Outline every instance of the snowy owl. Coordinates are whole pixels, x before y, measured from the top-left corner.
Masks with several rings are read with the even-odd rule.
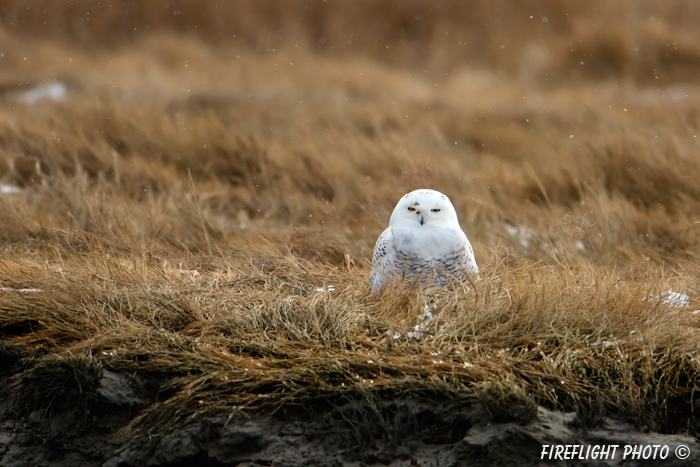
[[[425,284],[434,283],[443,287],[453,278],[464,282],[469,274],[478,274],[478,269],[471,244],[459,224],[456,212],[448,197],[441,193],[430,189],[422,189],[408,193],[400,199],[391,216],[389,226],[379,237],[374,248],[373,261],[370,282],[372,291],[376,292],[386,284],[403,278]]]

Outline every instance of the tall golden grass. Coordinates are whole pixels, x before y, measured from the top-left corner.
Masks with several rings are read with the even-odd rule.
[[[137,414],[125,433],[157,436],[199,415],[247,411],[285,411],[301,404],[319,409],[349,398],[416,396],[484,406],[495,421],[508,417],[513,406],[530,408],[537,404],[578,412],[589,423],[611,414],[663,431],[695,430],[692,402],[698,383],[698,275],[700,179],[699,6],[694,1],[498,2],[117,2],[97,7],[92,1],[0,1],[0,183],[21,189],[0,196],[0,333],[4,360],[25,355],[10,373],[19,395],[16,412],[53,411],[75,387],[84,405],[92,404],[102,368],[162,376],[155,402]],[[400,195],[422,186],[439,190],[451,197],[483,272],[480,282],[452,290],[390,291],[374,297],[368,289],[371,250]],[[23,92],[55,79],[68,87],[64,100],[27,103]],[[418,340],[406,338],[426,308],[435,314]],[[665,302],[669,290],[688,295],[689,309]]]

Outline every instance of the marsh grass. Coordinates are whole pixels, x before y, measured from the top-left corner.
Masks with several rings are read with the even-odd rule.
[[[164,434],[199,414],[273,412],[301,407],[321,409],[345,399],[404,394],[483,406],[496,422],[537,404],[580,413],[590,423],[610,413],[656,429],[677,430],[692,421],[684,408],[692,394],[697,376],[698,315],[648,299],[664,291],[663,279],[655,275],[642,282],[616,281],[591,267],[567,274],[527,261],[517,267],[500,266],[484,272],[478,284],[450,290],[430,290],[413,293],[394,290],[379,297],[368,295],[365,269],[333,267],[274,251],[242,253],[227,259],[208,257],[210,270],[197,273],[154,264],[144,257],[116,258],[103,253],[74,255],[58,265],[3,261],[4,278],[17,287],[30,285],[44,292],[4,292],[1,298],[3,338],[19,348],[34,349],[34,363],[14,377],[22,392],[22,409],[45,403],[45,411],[54,403],[54,395],[35,392],[41,390],[60,391],[75,386],[89,399],[94,365],[130,373],[159,374],[165,381],[157,401],[135,418],[128,430]],[[434,320],[418,340],[405,338],[426,306],[434,309]],[[31,284],[25,276],[13,271],[31,271]],[[333,283],[333,292],[317,290]]]
[[[665,433],[697,429],[692,409],[698,382],[698,229],[700,162],[697,139],[699,87],[687,78],[697,71],[687,16],[674,14],[695,4],[677,1],[654,21],[642,13],[661,8],[649,1],[634,18],[616,15],[629,1],[603,10],[626,23],[621,33],[656,51],[668,51],[670,39],[681,49],[636,57],[622,39],[596,28],[582,38],[591,16],[569,2],[545,2],[539,14],[562,26],[555,32],[501,14],[498,7],[474,6],[477,17],[499,17],[499,33],[488,37],[488,57],[475,52],[484,42],[448,46],[438,28],[456,31],[457,4],[433,11],[420,1],[409,6],[426,18],[427,29],[390,25],[382,38],[400,52],[390,60],[362,37],[353,49],[339,44],[344,4],[335,3],[315,16],[284,10],[293,18],[269,44],[251,29],[234,40],[228,25],[212,24],[211,4],[182,24],[152,6],[129,19],[154,26],[151,32],[110,36],[106,22],[112,13],[97,9],[89,18],[104,26],[104,46],[95,45],[96,32],[74,20],[88,3],[37,2],[37,8],[52,12],[52,27],[42,28],[14,2],[6,1],[2,42],[12,46],[0,77],[5,83],[0,110],[0,182],[20,189],[0,196],[0,337],[0,362],[17,392],[16,413],[49,415],[77,396],[80,410],[90,410],[103,369],[154,378],[154,402],[140,410],[120,434],[129,439],[163,436],[202,415],[299,413],[300,408],[329,417],[362,442],[370,442],[374,432],[396,433],[396,423],[435,426],[431,417],[410,421],[394,418],[404,400],[433,401],[474,412],[449,418],[456,437],[473,418],[526,422],[536,416],[536,405],[575,412],[590,426],[610,415]],[[482,269],[480,280],[443,289],[407,290],[400,286],[372,296],[368,286],[370,252],[399,195],[427,185],[450,195]],[[503,24],[515,25],[529,37],[575,37],[573,51],[554,48],[547,60],[525,64],[515,59],[525,48],[497,55]],[[62,102],[23,103],[20,89],[40,79],[65,81],[70,93]],[[448,57],[475,56],[472,65],[460,61],[444,76],[414,74],[411,62],[445,70]],[[281,38],[308,39],[304,21],[323,26],[326,40],[293,48]],[[254,2],[238,13],[267,25],[272,2]],[[399,21],[403,14],[388,3],[352,11]],[[668,290],[686,294],[690,307],[677,307],[663,299]],[[584,57],[591,68],[572,78],[569,62]],[[648,88],[649,72],[662,62],[665,67],[659,82]],[[409,338],[427,308],[434,315],[421,326],[420,339]],[[578,12],[570,21],[556,5],[567,5]],[[120,16],[109,26],[119,28],[127,20]]]

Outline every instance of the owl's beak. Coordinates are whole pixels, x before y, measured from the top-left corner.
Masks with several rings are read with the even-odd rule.
[[[421,215],[419,221],[420,225],[422,226],[424,223],[424,217],[425,216]]]

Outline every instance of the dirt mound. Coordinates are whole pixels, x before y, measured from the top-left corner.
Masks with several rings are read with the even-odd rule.
[[[240,414],[200,416],[167,435],[135,440],[124,437],[121,431],[141,409],[153,402],[134,376],[104,370],[96,390],[100,400],[87,415],[69,404],[47,414],[39,410],[19,418],[9,402],[19,397],[4,381],[1,396],[4,415],[0,423],[0,457],[4,466],[47,465],[57,466],[98,465],[109,467],[194,465],[223,466],[388,465],[398,466],[469,465],[481,466],[500,465],[537,466],[553,458],[557,446],[580,446],[581,454],[569,458],[566,465],[606,465],[622,462],[625,446],[667,446],[671,454],[657,462],[644,461],[643,465],[681,466],[699,461],[698,444],[694,437],[649,432],[609,418],[594,427],[583,427],[576,414],[538,408],[529,421],[494,422],[482,407],[471,405],[454,406],[432,400],[394,398],[352,401],[314,413],[281,413],[247,417]],[[617,445],[616,454],[604,459],[590,456],[591,448]],[[681,460],[674,454],[680,445],[689,446],[691,457]]]

